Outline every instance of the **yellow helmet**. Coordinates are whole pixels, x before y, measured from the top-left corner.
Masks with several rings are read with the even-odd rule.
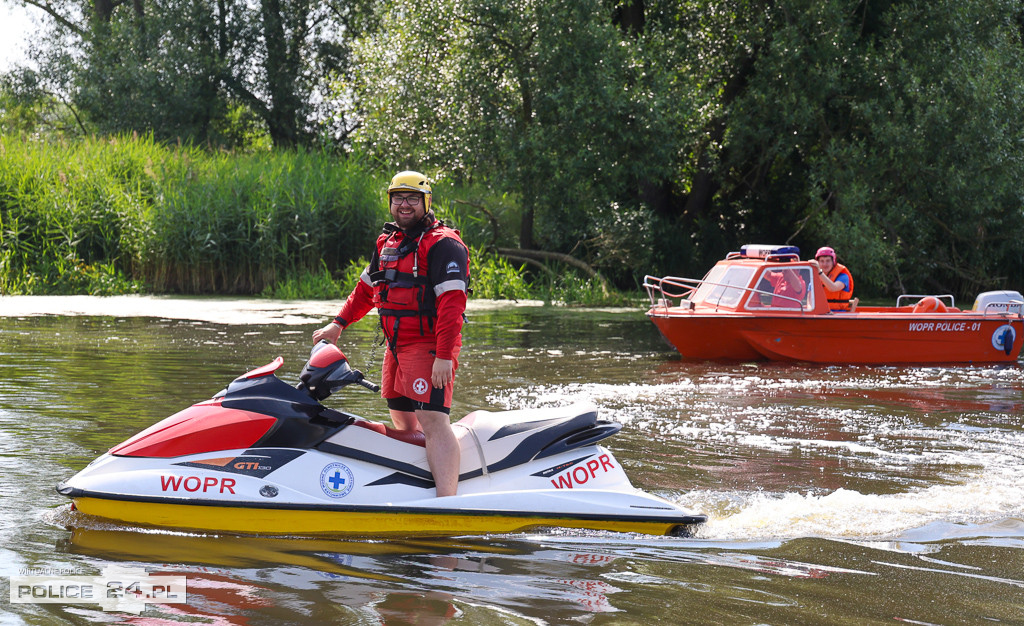
[[[418,172],[412,171],[402,171],[394,176],[388,188],[388,195],[389,199],[393,192],[405,190],[419,192],[424,194],[424,200],[425,208],[428,212],[431,207],[432,193],[430,183],[426,176]]]

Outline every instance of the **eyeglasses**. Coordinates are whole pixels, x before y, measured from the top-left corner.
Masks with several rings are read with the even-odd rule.
[[[391,205],[400,206],[404,203],[406,203],[413,208],[420,205],[422,199],[420,195],[407,195],[403,196],[395,195],[391,195]]]

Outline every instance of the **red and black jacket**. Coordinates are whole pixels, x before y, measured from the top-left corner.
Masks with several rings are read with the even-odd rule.
[[[377,241],[375,251],[359,282],[342,307],[338,320],[344,327],[361,318],[374,306],[378,309],[385,335],[392,347],[400,343],[435,342],[437,358],[452,359],[454,347],[459,340],[469,288],[469,266],[468,249],[457,232],[429,214],[419,227],[404,231],[392,223],[386,224]]]

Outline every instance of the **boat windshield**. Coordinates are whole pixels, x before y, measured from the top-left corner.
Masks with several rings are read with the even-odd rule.
[[[741,299],[752,278],[755,268],[740,266],[728,266],[716,265],[703,279],[700,286],[691,298],[693,302],[729,307],[736,306]]]
[[[757,281],[756,290],[756,297],[751,298],[747,304],[747,308],[799,309],[804,310],[813,309],[814,305],[813,296],[813,281],[810,267],[806,266],[787,267],[783,266],[773,266],[765,269]]]

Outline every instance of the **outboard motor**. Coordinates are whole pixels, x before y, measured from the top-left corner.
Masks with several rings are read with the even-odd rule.
[[[994,291],[984,292],[978,295],[973,306],[972,310],[976,311],[998,313],[1004,312],[1021,314],[1024,303],[1024,297],[1019,291],[1004,290],[999,291]]]

